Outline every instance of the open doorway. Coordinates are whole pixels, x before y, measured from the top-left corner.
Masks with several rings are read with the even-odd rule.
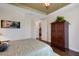
[[[42,40],[42,32],[41,23],[39,23],[39,40]]]

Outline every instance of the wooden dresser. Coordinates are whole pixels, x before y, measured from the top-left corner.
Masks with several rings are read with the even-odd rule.
[[[55,22],[51,23],[51,46],[53,47],[57,47],[57,48],[65,51],[66,48],[67,50],[69,45],[68,41],[69,31],[68,33],[69,29],[69,25],[68,27],[69,23],[65,21],[61,22]]]

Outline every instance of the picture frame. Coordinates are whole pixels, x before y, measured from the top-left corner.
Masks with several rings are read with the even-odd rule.
[[[19,21],[15,21],[5,20],[1,20],[1,28],[20,28],[20,22]]]

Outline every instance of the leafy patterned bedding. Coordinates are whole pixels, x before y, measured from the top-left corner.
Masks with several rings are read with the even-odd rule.
[[[19,40],[11,41],[9,42],[9,46],[7,50],[3,52],[0,52],[0,56],[53,56],[54,54],[52,53],[54,53],[50,46],[40,41],[33,39],[27,39],[23,40]]]

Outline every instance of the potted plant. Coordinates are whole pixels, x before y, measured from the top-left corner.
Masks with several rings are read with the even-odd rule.
[[[64,18],[64,16],[57,16],[57,17],[56,21],[61,22],[65,21]]]

